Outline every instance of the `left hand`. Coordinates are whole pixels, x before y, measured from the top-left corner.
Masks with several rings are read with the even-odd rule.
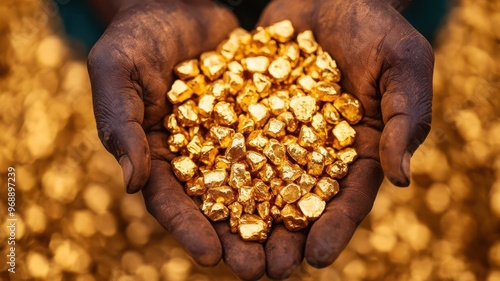
[[[343,76],[340,84],[344,91],[354,94],[361,102],[365,111],[362,121],[355,126],[358,135],[355,146],[359,154],[358,160],[349,167],[349,175],[340,181],[341,191],[327,205],[325,213],[310,228],[309,232],[287,232],[281,224],[272,231],[265,247],[267,275],[272,278],[281,279],[290,276],[305,257],[310,265],[320,268],[332,264],[346,246],[360,223],[370,211],[384,175],[396,186],[409,186],[410,159],[416,149],[425,139],[430,129],[432,93],[433,51],[426,39],[413,28],[391,4],[395,1],[353,0],[294,1],[275,0],[271,2],[262,15],[259,25],[264,26],[289,18],[298,32],[309,29],[313,31],[319,44],[335,58]]]

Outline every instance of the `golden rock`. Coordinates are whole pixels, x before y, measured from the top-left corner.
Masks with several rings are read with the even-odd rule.
[[[213,95],[216,99],[221,100],[225,100],[228,95],[229,91],[229,85],[224,82],[223,80],[219,79],[218,79],[207,87],[205,94],[209,95]]]
[[[263,167],[267,160],[265,156],[257,152],[253,151],[248,151],[246,154],[246,159],[248,164],[249,164],[251,171],[251,172],[255,172],[259,170]]]
[[[289,204],[293,203],[300,199],[301,195],[301,189],[298,185],[293,183],[289,183],[281,189],[279,193],[285,202]]]
[[[257,212],[262,219],[265,219],[270,217],[270,209],[271,207],[269,202],[267,201],[266,201],[259,203],[256,208]]]
[[[208,188],[207,193],[206,191],[207,199],[216,202],[221,203],[227,206],[234,202],[236,199],[236,197],[231,187],[227,186],[215,186],[217,187]]]
[[[289,20],[285,20],[276,23],[270,26],[269,27],[269,35],[276,40],[281,43],[285,43],[289,41],[293,37],[294,33],[294,29],[291,22]]]
[[[275,171],[270,164],[264,164],[264,165],[261,170],[260,170],[258,175],[263,181],[268,183],[273,178],[276,176],[276,172]]]
[[[341,117],[339,113],[336,109],[333,104],[329,103],[325,103],[321,111],[327,123],[328,122],[330,124],[334,124],[334,125],[340,122],[341,121]]]
[[[178,134],[173,134],[169,136],[167,140],[167,144],[169,145],[169,149],[170,151],[175,153],[180,151],[183,148],[187,146],[188,142],[188,141],[185,135],[181,133],[176,133]]]
[[[223,102],[218,102],[214,107],[214,117],[217,123],[224,126],[230,126],[236,122],[237,122],[238,118],[236,112],[235,114],[234,108],[230,103],[221,101]]]
[[[317,83],[316,83],[315,87],[312,92],[312,96],[317,99],[321,101],[328,102],[334,102],[340,95],[340,86],[336,83],[322,81]]]
[[[255,206],[254,191],[254,187],[250,186],[243,186],[239,188],[238,189],[238,202],[242,204],[243,208],[244,213],[252,214],[254,212],[256,205]]]
[[[203,177],[196,177],[198,178],[193,178],[190,180],[186,182],[185,187],[186,194],[189,196],[199,196],[205,194],[206,190]]]
[[[252,37],[252,40],[254,44],[256,44],[257,47],[261,47],[267,44],[271,41],[271,37],[269,33],[266,28],[261,27],[257,27]]]
[[[254,194],[255,200],[259,202],[267,201],[271,199],[270,196],[271,198],[269,191],[270,187],[264,183],[261,179],[255,179],[254,181],[253,179]]]
[[[318,219],[324,211],[326,206],[326,204],[318,195],[310,193],[306,193],[298,202],[297,205],[306,218],[310,221],[313,221]]]
[[[282,98],[276,95],[271,95],[268,99],[268,104],[272,114],[276,116],[277,116],[283,113],[288,110],[288,105],[286,101]]]
[[[281,196],[279,194],[280,191],[285,184],[283,180],[281,178],[277,177],[270,179],[269,185],[271,189],[272,194],[280,197],[280,200],[282,200]],[[280,208],[282,207],[281,205]]]
[[[228,40],[224,40],[217,48],[220,54],[228,61],[233,60],[238,52],[240,47],[240,43],[237,38],[229,38]]]
[[[230,144],[235,133],[236,132],[232,129],[227,127],[219,126],[214,126],[210,128],[210,136],[216,141],[217,141],[221,148],[227,148]]]
[[[239,225],[238,226],[238,230],[243,240],[248,241],[253,241],[264,242],[267,238],[267,224],[260,217],[256,215],[245,214],[241,216]]]
[[[240,91],[243,87],[245,82],[244,81],[243,77],[239,74],[234,73],[229,71],[226,71],[223,76],[223,80],[224,82],[228,87],[229,93],[233,95]]]
[[[206,215],[208,217],[213,221],[219,221],[226,220],[229,216],[229,211],[227,207],[223,204],[217,202],[212,204],[210,208],[208,208]]]
[[[345,121],[341,121],[341,122],[337,124],[334,128],[332,132],[335,137],[333,145],[335,149],[341,150],[342,149],[353,144],[356,136],[356,131]]]
[[[284,137],[286,133],[286,128],[285,130],[286,124],[282,121],[280,120],[275,118],[271,118],[267,123],[264,128],[263,131],[264,134],[272,138],[279,138]]]
[[[255,103],[257,104],[251,104],[248,106],[248,110],[249,116],[253,119],[255,123],[257,128],[260,128],[264,126],[270,116],[269,109],[264,105],[260,103]]]
[[[204,200],[200,206],[201,211],[208,217],[208,215],[212,206],[213,206],[214,202],[207,200],[205,202]]]
[[[179,106],[175,107],[174,112],[180,125],[184,127],[190,127],[195,126],[200,124],[199,115],[198,117],[197,111],[197,107],[192,100],[188,100],[190,101],[187,101],[183,104]]]
[[[316,86],[316,81],[309,75],[306,75],[299,77],[297,81],[298,85],[306,92],[308,93],[312,93]]]
[[[246,152],[245,138],[244,138],[243,134],[239,133],[235,133],[232,138],[230,143],[226,150],[225,155],[226,158],[232,163],[234,163],[245,156]]]
[[[281,211],[281,216],[286,228],[290,231],[297,231],[306,228],[308,225],[308,221],[305,215],[301,213],[300,209],[294,205],[287,204]]]
[[[273,218],[274,222],[279,223],[281,223],[282,222],[281,211],[276,205],[273,205],[270,210],[271,217]]]
[[[351,164],[352,163],[357,159],[358,155],[357,151],[353,148],[351,147],[347,147],[349,148],[346,148],[337,152],[337,157],[345,163],[347,164]]]
[[[201,138],[197,135],[195,135],[187,145],[186,147],[191,157],[197,158],[200,156],[202,148],[202,142]]]
[[[198,112],[201,117],[205,117],[206,118],[210,116],[214,109],[215,104],[216,102],[216,98],[212,95],[203,95],[198,101]]]
[[[267,146],[269,142],[269,138],[265,137],[262,130],[258,130],[251,132],[247,139],[247,143],[248,147],[254,150],[261,151],[263,151],[266,146]]]
[[[212,52],[206,52],[200,55],[200,67],[203,73],[209,80],[213,81],[219,78],[224,72],[226,68],[226,62],[223,56],[216,52],[210,51]]]
[[[363,110],[360,101],[353,96],[347,93],[344,93],[334,101],[334,105],[341,115],[346,119],[349,124],[356,124],[362,119],[363,115]]]
[[[304,171],[296,164],[292,164],[289,160],[285,160],[279,170],[280,175],[283,180],[287,182],[292,182],[299,178]]]
[[[295,118],[293,114],[294,113],[288,112],[282,112],[284,113],[280,113],[277,118],[282,121],[286,124],[286,130],[291,133],[295,132],[297,130],[298,126],[298,122]]]
[[[171,90],[167,93],[167,97],[171,104],[178,104],[183,102],[191,98],[193,94],[193,92],[191,89],[184,81],[180,80],[175,80],[173,84],[172,85]]]
[[[228,171],[230,171],[231,163],[227,158],[221,155],[217,155],[214,162],[214,168],[216,169],[220,169]]]
[[[313,176],[320,176],[323,172],[324,167],[325,159],[324,155],[319,152],[315,151],[314,151],[308,155],[307,172],[309,174]]]
[[[239,220],[241,217],[243,210],[243,206],[238,202],[233,202],[228,208],[230,212],[230,224],[231,232],[233,233],[237,233],[238,231]]]
[[[271,63],[268,69],[269,74],[277,81],[282,81],[286,79],[288,77],[292,70],[291,65],[289,61],[283,58],[279,57]]]
[[[204,184],[206,188],[211,189],[211,188],[220,187],[227,183],[228,175],[226,171],[222,169],[217,169],[215,170],[208,171],[204,173],[203,174]]]
[[[311,123],[311,127],[313,128],[315,132],[321,140],[323,143],[327,138],[327,123],[323,115],[322,114],[317,112],[313,117]]]
[[[188,181],[194,177],[196,173],[197,169],[197,167],[195,163],[188,157],[184,156],[180,156],[175,158],[171,161],[172,172],[173,171],[178,180],[184,182]]]
[[[227,69],[231,72],[237,74],[241,76],[244,74],[244,69],[242,65],[238,62],[236,61],[232,61],[227,65]]]
[[[171,134],[181,133],[183,132],[183,128],[180,127],[178,123],[177,119],[175,116],[175,114],[170,114],[165,117],[163,125]]]
[[[247,112],[248,111],[248,107],[250,104],[254,104],[258,103],[260,96],[255,86],[252,83],[246,84],[237,96],[236,101],[239,106],[242,110]]]
[[[239,115],[238,123],[237,132],[244,134],[250,133],[254,131],[255,129],[255,122],[251,118],[246,115],[242,115]]]
[[[185,80],[196,77],[200,72],[198,65],[198,61],[197,59],[194,59],[190,60],[184,61],[178,64],[174,67],[174,72],[180,80]]]
[[[264,154],[274,165],[279,166],[284,162],[286,158],[286,154],[284,146],[277,140],[275,139],[270,139],[263,151]]]
[[[301,195],[303,195],[311,191],[311,190],[316,184],[316,178],[306,173],[302,173],[298,181],[298,185],[300,186],[301,190]]]
[[[296,96],[291,99],[290,103],[290,107],[295,116],[297,120],[307,123],[312,121],[313,116],[315,113],[317,109],[316,108],[316,101],[313,97],[309,96]]]
[[[282,47],[279,52],[279,55],[284,57],[290,61],[292,66],[296,65],[300,57],[300,50],[298,45],[294,42],[289,42],[284,45],[282,45]],[[302,75],[302,69],[301,71],[300,75],[301,73]],[[298,77],[301,75],[297,76]]]
[[[318,48],[318,46],[317,42],[316,42],[313,34],[311,30],[307,30],[302,32],[297,35],[297,42],[299,46],[299,47],[303,52],[307,54],[311,54],[315,52]]]
[[[291,143],[286,146],[286,147],[288,155],[296,162],[301,165],[303,165],[307,164],[308,158],[308,152],[307,150],[296,143]]]
[[[200,95],[204,94],[207,87],[206,81],[205,80],[205,76],[202,74],[200,74],[187,81],[186,82],[186,83],[192,90],[196,95]]]
[[[216,157],[218,153],[218,150],[212,143],[208,142],[204,143],[201,149],[199,161],[204,164],[208,166],[212,166],[213,165],[215,161],[215,157]]]
[[[234,188],[236,189],[240,189],[244,186],[247,186],[251,184],[251,176],[249,171],[247,171],[245,164],[241,163],[234,163],[231,167],[231,169],[229,179],[229,185]]]
[[[303,147],[313,148],[318,146],[322,143],[318,136],[314,131],[313,129],[305,125],[303,125],[300,130],[299,137],[299,145]]]
[[[348,165],[344,162],[340,160],[337,160],[332,164],[326,167],[325,170],[326,172],[331,178],[336,179],[340,179],[347,175],[348,171]]]
[[[319,196],[322,200],[327,201],[328,201],[335,195],[339,192],[339,185],[337,181],[331,178],[327,177],[322,177],[317,183],[313,191],[313,193],[314,193]]]
[[[248,57],[242,60],[243,65],[246,70],[252,73],[256,73],[256,72],[260,73],[264,73],[266,72],[268,68],[270,63],[269,59],[265,56],[257,56],[255,57]]]
[[[252,36],[249,32],[242,28],[238,27],[231,32],[229,36],[230,39],[234,39],[238,40],[238,42],[244,45],[248,45],[251,41],[252,40]]]
[[[333,148],[326,148],[323,146],[318,146],[316,149],[318,152],[322,154],[325,158],[325,160],[324,165],[326,166],[332,164],[336,159],[336,154]]]
[[[270,88],[272,84],[272,82],[270,78],[263,74],[258,72],[253,74],[253,82],[256,89],[258,93],[260,93],[267,92]]]

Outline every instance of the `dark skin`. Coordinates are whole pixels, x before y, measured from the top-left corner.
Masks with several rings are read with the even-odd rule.
[[[359,134],[355,146],[359,153],[359,159],[351,165],[349,175],[340,182],[342,191],[328,203],[325,213],[307,231],[289,232],[280,224],[273,228],[265,244],[242,241],[237,234],[230,233],[227,222],[211,224],[199,210],[194,202],[185,194],[181,185],[172,174],[169,163],[174,156],[165,146],[167,135],[161,121],[171,108],[164,96],[173,81],[172,68],[178,62],[198,56],[203,51],[212,50],[238,23],[231,13],[207,0],[180,1],[160,0],[149,0],[136,3],[126,1],[126,7],[120,9],[112,22],[89,56],[89,70],[92,86],[95,114],[100,137],[104,145],[117,159],[122,167],[127,191],[131,193],[141,190],[148,210],[175,238],[197,263],[207,266],[214,266],[223,258],[228,267],[243,280],[255,280],[266,274],[271,278],[282,279],[290,276],[305,258],[312,266],[320,268],[330,265],[347,245],[356,228],[371,209],[384,175],[394,184],[400,186],[409,186],[409,163],[412,154],[429,133],[431,117],[433,54],[428,42],[396,11],[393,1],[359,0],[326,0],[322,1],[278,0],[271,2],[262,15],[259,25],[265,26],[284,19],[291,19],[297,31],[312,29],[320,45],[335,58],[343,74],[341,87],[359,98],[365,109],[365,117],[355,128]]]

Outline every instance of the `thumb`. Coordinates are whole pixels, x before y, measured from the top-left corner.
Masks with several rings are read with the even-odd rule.
[[[430,128],[432,108],[432,76],[434,60],[433,51],[426,39],[413,29],[408,34],[386,53],[386,66],[381,78],[381,88],[382,98],[381,105],[382,115],[385,125],[381,138],[380,147],[380,159],[383,170],[389,180],[394,184],[401,187],[408,186],[410,182],[410,158],[418,147],[425,139],[429,132]]]
[[[149,146],[142,125],[144,114],[144,104],[136,89],[136,85],[131,81],[132,63],[123,53],[111,48],[101,48],[98,42],[90,53],[88,59],[88,66],[92,89],[94,111],[99,137],[104,146],[118,161],[122,168],[127,193],[134,193],[140,190],[145,184],[149,176],[151,163]]]

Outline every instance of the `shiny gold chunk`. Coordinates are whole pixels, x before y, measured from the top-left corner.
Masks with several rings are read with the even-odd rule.
[[[341,120],[340,114],[339,113],[333,105],[334,104],[329,103],[325,103],[321,111],[326,121],[330,124],[338,124]]]
[[[206,214],[206,216],[210,218],[213,221],[221,221],[226,220],[229,216],[229,211],[227,207],[224,204],[216,202],[211,205]]]
[[[314,130],[315,132],[321,140],[323,143],[327,138],[327,123],[323,115],[322,114],[317,112],[313,117],[311,122],[311,126]]]
[[[243,186],[247,186],[251,184],[251,177],[250,172],[247,171],[245,164],[241,163],[236,163],[231,166],[231,167],[229,179],[229,185],[235,189],[239,189],[243,187]]]
[[[276,95],[273,95],[268,98],[268,105],[270,109],[272,114],[276,116],[280,115],[280,114],[285,112],[288,108],[288,105],[286,101],[282,98]]]
[[[248,164],[249,164],[251,171],[251,172],[255,172],[259,170],[263,167],[267,160],[265,156],[257,152],[253,151],[248,151],[246,154],[246,159]]]
[[[357,159],[358,155],[357,151],[353,148],[351,146],[340,151],[338,151],[337,155],[338,159],[342,160],[344,163],[349,164],[353,163],[356,159]]]
[[[210,136],[216,141],[217,141],[221,148],[227,148],[230,144],[235,132],[233,129],[227,127],[219,126],[214,126],[210,128]]]
[[[285,20],[276,23],[270,26],[269,27],[269,35],[276,40],[281,43],[285,43],[289,41],[293,37],[294,31],[292,24],[289,20]]]
[[[261,179],[265,182],[270,182],[270,180],[276,176],[276,172],[275,171],[270,164],[264,164],[264,165],[261,170],[260,169],[258,176],[259,174],[260,179]]]
[[[271,217],[273,218],[274,222],[279,223],[281,223],[282,222],[281,211],[276,205],[273,205],[270,210]]]
[[[205,91],[207,86],[206,84],[205,77],[202,73],[187,81],[186,82],[186,83],[192,90],[196,95],[201,95],[206,92]]]
[[[269,33],[266,28],[261,27],[257,27],[252,37],[253,42],[258,48],[267,44],[271,41],[271,37]]]
[[[186,182],[185,187],[186,194],[189,196],[199,196],[205,194],[206,190],[203,177],[196,177],[198,178],[193,178],[190,180]]]
[[[312,92],[312,96],[317,99],[321,101],[328,102],[334,102],[340,95],[340,87],[337,83],[333,83],[321,81],[321,82],[316,83],[315,87]]]
[[[177,117],[177,119],[180,125],[184,127],[190,127],[194,126],[199,125],[200,121],[197,112],[197,108],[193,101],[189,100],[174,109],[174,113]]]
[[[188,60],[180,63],[175,66],[174,69],[174,73],[180,78],[178,79],[186,80],[194,77],[198,75],[200,72],[198,65],[198,60],[196,59],[191,59],[193,60]]]
[[[316,69],[321,72],[321,79],[326,82],[338,83],[341,79],[341,74],[339,70],[335,61],[330,56],[327,52],[322,52],[324,53],[319,54],[316,59],[315,66]]]
[[[236,200],[236,197],[231,187],[227,186],[217,186],[215,187],[209,188],[206,193],[207,197],[207,200],[210,200],[216,202],[221,203],[227,206],[228,205],[232,203]]]
[[[248,111],[249,115],[254,121],[257,127],[260,128],[264,126],[270,116],[269,109],[264,105],[260,103],[255,103],[257,104],[250,104],[248,107]]]
[[[258,72],[253,74],[253,82],[258,93],[260,93],[267,92],[270,88],[272,84],[272,82],[270,78],[263,74]]]
[[[238,118],[236,112],[235,114],[234,108],[230,103],[226,102],[218,102],[214,107],[214,116],[217,123],[224,126],[230,126],[236,122],[237,122]]]
[[[278,177],[275,177],[270,180],[269,185],[271,189],[272,194],[276,196],[277,195],[279,195],[279,192],[285,184],[285,183],[282,179]],[[275,172],[278,173],[278,171]]]
[[[243,87],[245,82],[242,76],[238,74],[228,71],[226,71],[223,76],[223,80],[224,82],[228,87],[229,93],[233,95],[239,92]]]
[[[286,228],[290,231],[297,231],[306,228],[308,225],[308,221],[305,215],[301,213],[300,209],[294,205],[287,204],[281,211],[281,216]]]
[[[312,192],[319,196],[322,200],[327,201],[328,201],[335,195],[339,192],[339,185],[337,181],[331,178],[327,177],[323,177],[317,182],[316,186]]]
[[[178,104],[183,102],[191,98],[193,92],[189,86],[184,82],[181,80],[176,80],[173,84],[170,91],[167,93],[167,97],[172,104]]]
[[[290,112],[284,112],[280,114],[279,114],[277,118],[282,121],[286,124],[286,130],[291,133],[295,132],[297,130],[298,126],[298,122],[295,118],[293,114]]]
[[[299,46],[299,47],[303,52],[307,54],[311,54],[315,52],[317,50],[318,46],[317,42],[316,42],[313,34],[311,30],[307,30],[302,32],[297,35],[297,42]]]
[[[274,205],[281,209],[282,208],[286,205],[286,202],[285,202],[280,194],[278,194],[275,196]],[[281,182],[281,179],[277,179],[280,180]]]
[[[326,148],[323,146],[318,146],[317,149],[318,152],[322,154],[325,158],[325,160],[324,165],[326,166],[332,164],[336,159],[336,154],[333,148]]]
[[[286,147],[288,155],[296,162],[301,165],[303,165],[307,164],[308,158],[308,152],[307,150],[296,143],[291,143],[286,146]]]
[[[240,188],[238,188],[238,202],[242,204],[243,206],[243,210],[245,213],[252,214],[254,211],[256,206],[254,198],[254,188],[251,186],[243,186]]]
[[[205,202],[204,200],[200,206],[201,211],[208,217],[209,212],[214,203],[214,202],[207,200]]]
[[[242,110],[247,111],[248,111],[248,106],[251,104],[256,104],[259,100],[260,97],[255,86],[252,84],[247,84],[240,92],[237,96],[236,101]]]
[[[264,242],[267,238],[267,224],[260,217],[256,215],[245,214],[241,216],[239,225],[238,226],[238,231],[244,241],[253,241]]]
[[[333,145],[334,147],[335,148],[339,150],[344,148],[353,144],[356,136],[356,131],[345,121],[341,121],[341,122],[337,124],[334,128],[332,132],[335,137]]]
[[[212,52],[206,52],[200,55],[200,67],[203,73],[209,80],[213,81],[219,78],[224,72],[226,68],[226,62],[223,56],[216,52],[210,51]]]
[[[289,61],[283,58],[279,57],[271,63],[268,69],[269,74],[277,81],[282,81],[286,79],[288,77],[292,70],[291,65]]]
[[[344,162],[340,160],[337,160],[332,164],[326,167],[325,171],[331,178],[336,179],[340,179],[347,175],[348,171],[348,165]]]
[[[183,132],[183,128],[180,127],[174,113],[165,117],[163,125],[171,134],[181,133]]]
[[[264,155],[275,165],[280,166],[284,162],[286,158],[285,149],[284,147],[278,140],[274,139],[270,139],[263,151]]]
[[[252,36],[249,32],[242,28],[238,27],[231,32],[229,36],[230,39],[235,39],[239,42],[244,45],[248,45],[251,41],[252,40]]]
[[[285,181],[288,182],[292,182],[299,178],[304,171],[296,164],[292,164],[289,160],[285,160],[279,170],[281,178]]]
[[[202,142],[201,138],[197,135],[195,135],[187,145],[186,147],[191,156],[196,158],[200,156],[202,148]]]
[[[267,201],[270,200],[270,195],[269,191],[270,187],[264,183],[261,179],[255,179],[254,181],[253,179],[254,194],[255,200],[259,202]]]
[[[320,140],[318,136],[314,131],[313,129],[305,125],[303,125],[300,130],[299,137],[299,144],[303,147],[308,147],[312,148],[316,147],[320,145]]]
[[[297,184],[291,183],[285,186],[281,189],[279,193],[285,202],[290,204],[295,202],[300,199],[301,195],[301,188]]]
[[[246,115],[240,115],[238,121],[237,132],[244,134],[250,133],[254,131],[255,127],[255,122],[251,118]]]
[[[236,61],[232,61],[227,65],[227,69],[231,72],[239,75],[243,75],[244,73],[244,69],[242,65],[238,62]]]
[[[249,148],[259,151],[263,151],[266,146],[267,146],[269,142],[269,138],[265,137],[262,130],[258,130],[251,132],[247,139],[247,144]]]
[[[308,155],[307,173],[313,176],[320,176],[323,172],[325,159],[324,155],[316,151],[314,151]]]
[[[240,47],[240,43],[237,38],[229,38],[228,40],[224,40],[217,48],[220,54],[228,61],[229,61],[235,58],[235,56],[238,51]]]
[[[215,103],[216,103],[216,98],[212,95],[203,95],[198,101],[198,112],[201,117],[209,117],[213,111]]]
[[[317,110],[316,105],[316,101],[313,97],[309,96],[296,96],[291,99],[290,103],[290,107],[295,116],[297,120],[307,123],[312,121],[312,118],[316,111]]]
[[[172,172],[173,171],[178,180],[184,182],[188,181],[193,178],[196,173],[197,167],[195,163],[188,157],[184,156],[180,156],[175,158],[171,161]]]
[[[224,82],[224,80],[219,79],[214,82],[207,87],[207,90],[205,94],[212,95],[217,99],[220,100],[224,100],[227,96],[229,92],[229,85]]]
[[[219,155],[215,157],[214,168],[216,169],[220,169],[228,171],[230,171],[231,163],[226,157]]]
[[[270,63],[269,58],[268,58],[264,56],[258,56],[254,57],[249,57],[242,60],[243,65],[246,70],[252,73],[256,73],[256,72],[260,73],[264,73],[266,72],[268,68]]]
[[[264,201],[264,202],[257,204],[257,212],[262,219],[266,219],[266,218],[270,217],[270,204],[268,201]]]
[[[301,194],[303,195],[306,193],[310,192],[313,187],[315,186],[316,182],[316,178],[306,173],[302,173],[298,181],[298,185],[300,186],[301,190]]]
[[[300,50],[298,44],[294,42],[290,42],[282,46],[280,50],[279,55],[284,57],[290,61],[292,66],[296,65],[300,57]],[[302,70],[301,68],[301,73],[299,74],[302,74]],[[296,76],[299,77],[300,75]]]
[[[188,144],[188,141],[185,135],[181,133],[176,133],[178,134],[173,134],[169,136],[167,140],[167,144],[169,145],[169,149],[170,151],[175,153],[178,152]]]
[[[225,155],[226,158],[232,163],[233,163],[244,157],[246,152],[245,138],[244,138],[243,134],[239,133],[235,133],[232,138],[230,143],[226,150]]]
[[[359,122],[362,118],[363,114],[363,109],[361,105],[360,101],[353,96],[347,93],[343,93],[342,95],[335,100],[334,105],[341,115],[351,124],[355,124]]]
[[[297,204],[299,208],[301,211],[309,221],[313,221],[318,219],[321,215],[325,209],[326,205],[325,201],[322,200],[318,195],[310,193],[308,193],[302,197],[298,202]]]
[[[212,188],[223,186],[227,181],[228,177],[228,175],[226,171],[221,169],[217,169],[215,170],[208,171],[203,174],[203,175],[205,187],[209,189]]]
[[[213,144],[208,142],[209,143],[204,143],[204,144],[201,149],[199,161],[204,164],[208,166],[212,166],[219,151],[218,150]]]
[[[275,118],[271,118],[267,123],[264,128],[263,130],[264,134],[272,138],[280,138],[286,135],[286,131],[285,129],[286,125],[283,121],[281,121]]]
[[[300,77],[299,77],[297,81],[298,85],[307,93],[312,93],[316,86],[316,81],[309,75],[305,75]]]
[[[230,224],[231,232],[233,233],[237,233],[238,231],[239,220],[241,217],[243,210],[243,206],[238,202],[233,202],[232,204],[228,206],[228,208],[230,212]]]

